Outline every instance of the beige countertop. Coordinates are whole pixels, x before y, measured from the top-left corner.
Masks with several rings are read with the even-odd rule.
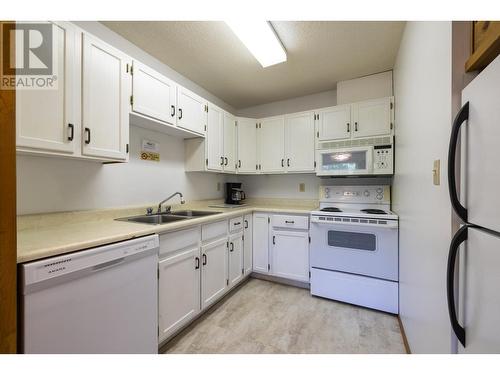
[[[209,205],[220,204],[221,200],[213,200],[189,202],[184,205],[173,205],[171,210],[186,209],[208,210],[220,212],[215,215],[190,219],[158,225],[136,223],[114,220],[117,218],[145,214],[145,207],[82,211],[28,215],[18,216],[17,223],[18,227],[17,238],[17,262],[21,263],[89,248],[155,233],[163,233],[229,218],[257,211],[303,214],[307,214],[318,206],[318,202],[314,200],[270,199],[248,199],[248,204],[235,208],[210,208]]]

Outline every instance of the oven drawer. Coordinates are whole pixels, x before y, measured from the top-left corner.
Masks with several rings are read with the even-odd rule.
[[[312,268],[311,273],[311,294],[322,297],[367,307],[395,314],[398,314],[398,283],[393,281],[381,280],[368,277]]]
[[[275,228],[303,229],[306,230],[309,228],[309,216],[303,216],[281,215],[273,215],[271,221],[272,219],[272,226]]]

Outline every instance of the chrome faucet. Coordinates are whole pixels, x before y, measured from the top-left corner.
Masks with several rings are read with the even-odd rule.
[[[161,206],[166,202],[172,198],[177,195],[179,195],[181,204],[184,204],[185,202],[185,201],[181,192],[176,192],[160,202],[158,205],[157,214],[161,213]],[[169,205],[165,212],[167,213],[170,212],[171,208]]]

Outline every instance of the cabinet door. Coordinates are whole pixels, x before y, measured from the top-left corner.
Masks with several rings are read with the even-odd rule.
[[[252,267],[253,245],[253,220],[252,215],[244,215],[244,230],[243,247],[244,275],[250,274],[252,271],[253,265]]]
[[[200,268],[199,247],[194,247],[181,251],[159,262],[159,341],[161,342],[187,323],[195,317],[200,310]]]
[[[224,133],[223,138],[224,148],[224,171],[229,172],[236,172],[236,134],[235,117],[228,113],[224,111],[224,118],[223,123]]]
[[[338,106],[326,108],[317,111],[318,137],[318,141],[324,141],[348,139],[351,137],[351,132],[352,128],[351,123],[351,105],[341,105]]]
[[[206,157],[208,160],[207,169],[217,171],[222,171],[224,162],[223,155],[223,110],[211,104],[208,104],[207,134],[206,137]]]
[[[229,256],[228,263],[229,267],[228,269],[229,287],[236,285],[240,281],[242,280],[244,274],[243,243],[243,233],[241,230],[240,233],[234,235],[229,238],[228,251]]]
[[[238,173],[251,173],[253,174],[257,172],[257,122],[255,119],[241,118],[237,118],[237,170]]]
[[[274,230],[272,234],[272,252],[271,270],[272,274],[281,277],[295,280],[309,282],[309,234],[305,231],[301,232],[289,231],[280,231]]]
[[[259,171],[263,173],[284,172],[285,170],[285,125],[284,116],[270,118],[259,120],[258,139],[258,143],[259,153],[258,157],[259,161]]]
[[[287,172],[313,172],[315,169],[314,163],[315,159],[315,138],[314,112],[309,112],[286,116],[285,123],[285,136],[286,142],[285,153],[286,157],[285,164]]]
[[[167,123],[175,125],[175,85],[173,81],[150,68],[134,60],[133,65],[132,86],[133,98],[132,111]]]
[[[57,70],[52,73],[57,76],[57,89],[37,90],[16,90],[16,143],[17,147],[66,153],[71,154],[75,152],[75,146],[79,138],[76,133],[80,127],[80,122],[76,113],[80,104],[80,74],[81,64],[79,56],[81,39],[78,33],[71,24],[64,22],[52,23],[53,46],[57,55]],[[19,48],[20,38],[16,41]]]
[[[202,246],[202,300],[202,309],[206,308],[220,298],[226,291],[228,283],[228,260],[227,237],[210,244]]]
[[[253,216],[253,270],[257,272],[264,273],[268,273],[269,269],[269,233],[268,229],[269,225],[269,218],[267,214],[259,213],[255,213]]]
[[[83,34],[83,82],[82,131],[83,154],[90,156],[115,159],[126,159],[128,139],[131,84],[131,76],[127,71],[127,65],[131,63],[130,59],[120,51],[87,34]]]
[[[353,137],[367,137],[385,135],[390,135],[392,130],[391,120],[392,116],[392,100],[391,96],[386,98],[378,99],[356,103],[351,105],[352,111],[352,121],[354,124],[353,133]]]
[[[205,100],[199,96],[181,86],[178,86],[177,93],[177,126],[200,134],[205,134],[205,127],[207,124],[207,113],[205,109],[207,104]]]

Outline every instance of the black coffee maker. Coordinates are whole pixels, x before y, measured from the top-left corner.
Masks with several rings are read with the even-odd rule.
[[[245,194],[243,190],[241,188],[242,183],[239,183],[229,182],[225,184],[226,186],[226,191],[225,203],[228,204],[233,204],[237,205],[242,204],[245,199]]]

